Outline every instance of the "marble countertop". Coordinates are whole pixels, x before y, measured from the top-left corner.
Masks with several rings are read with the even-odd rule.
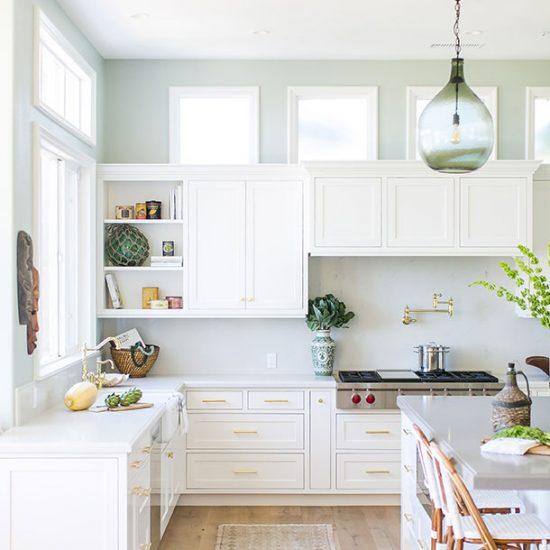
[[[181,375],[184,380],[185,388],[229,388],[233,387],[246,388],[336,388],[336,380],[331,376],[316,376],[312,373],[297,374],[293,373],[283,373],[261,372],[263,373],[239,374],[201,374],[197,373]]]
[[[514,456],[494,454],[482,454],[480,449],[481,441],[492,435],[491,416],[491,397],[452,397],[400,396],[397,400],[398,406],[407,417],[425,431],[426,435],[439,443],[444,451],[454,458],[467,484],[474,488],[485,489],[550,490],[550,456]],[[550,431],[550,397],[534,397],[533,401],[532,416],[532,426],[538,427],[546,431]]]

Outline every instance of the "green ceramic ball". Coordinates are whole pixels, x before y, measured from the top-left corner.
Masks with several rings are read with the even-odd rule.
[[[114,266],[141,266],[145,262],[149,255],[150,250],[149,243],[145,235],[134,226],[127,224],[114,224],[107,227],[106,231],[105,248],[105,254],[108,261]]]

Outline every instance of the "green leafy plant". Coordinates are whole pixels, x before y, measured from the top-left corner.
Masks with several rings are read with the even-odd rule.
[[[331,294],[324,296],[309,300],[308,314],[306,318],[306,323],[309,329],[313,331],[322,330],[328,330],[332,328],[348,328],[347,325],[351,319],[355,317],[355,313],[350,311],[346,312],[346,305]]]
[[[518,248],[523,257],[514,258],[514,266],[502,261],[500,266],[506,275],[516,286],[516,290],[511,290],[491,282],[481,280],[473,282],[468,286],[481,286],[512,303],[517,304],[522,310],[527,311],[535,318],[539,320],[544,328],[550,328],[550,287],[547,277],[542,274],[541,262],[531,250],[520,244]]]
[[[550,433],[544,431],[538,428],[517,425],[510,428],[507,428],[500,431],[493,435],[492,439],[505,438],[516,438],[534,440],[544,445],[550,445]]]

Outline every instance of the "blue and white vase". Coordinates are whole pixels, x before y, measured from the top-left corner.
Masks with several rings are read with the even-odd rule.
[[[335,343],[330,335],[330,330],[318,330],[315,333],[311,346],[312,358],[314,373],[321,376],[328,376],[332,375],[333,371],[335,348]]]

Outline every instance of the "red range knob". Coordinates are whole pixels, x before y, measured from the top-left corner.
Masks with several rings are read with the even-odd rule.
[[[359,404],[361,401],[361,397],[359,394],[355,393],[351,396],[351,400],[353,404]]]
[[[375,396],[372,394],[368,394],[365,399],[368,404],[374,404],[374,403],[376,400]]]

